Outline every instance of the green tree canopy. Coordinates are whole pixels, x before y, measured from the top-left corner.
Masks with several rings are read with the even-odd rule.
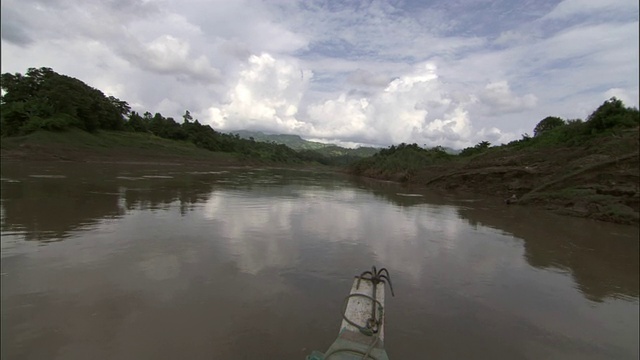
[[[552,116],[548,116],[542,120],[535,126],[534,131],[534,137],[538,136],[545,132],[558,127],[565,125],[565,121],[561,118]]]
[[[597,108],[587,119],[587,129],[592,132],[601,132],[608,129],[638,126],[640,122],[640,115],[638,109],[634,108],[625,107],[622,101],[614,97],[612,97]]]
[[[128,104],[112,96],[107,97],[100,91],[77,79],[63,75],[58,74],[48,67],[38,68],[29,68],[25,75],[5,73],[0,76],[0,86],[3,92],[1,117],[2,131],[2,136],[8,136],[31,132],[40,128],[51,130],[61,130],[74,126],[89,131],[100,129],[120,130],[124,128],[125,117],[131,112]]]
[[[491,145],[491,143],[487,141],[481,141],[481,142],[477,144],[473,147],[469,147],[462,150],[459,155],[464,157],[479,154],[487,150]]]

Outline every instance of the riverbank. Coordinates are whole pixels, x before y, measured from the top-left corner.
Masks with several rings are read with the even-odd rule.
[[[92,134],[76,129],[72,129],[62,132],[39,131],[25,136],[3,138],[1,144],[1,156],[3,160],[36,161],[59,161],[92,162],[111,161],[126,162],[163,161],[191,160],[204,161],[231,161],[233,157],[223,153],[215,153],[201,149],[190,143],[173,141],[146,134],[127,132],[120,132],[102,131]]]
[[[215,152],[200,148],[190,142],[165,139],[151,134],[135,132],[113,131],[101,131],[94,133],[90,133],[77,129],[70,129],[62,132],[39,131],[23,136],[2,138],[0,145],[1,151],[0,157],[4,161],[65,161],[95,163],[105,162],[114,163],[179,164],[198,164],[219,166],[256,165],[273,164],[268,160],[252,158],[241,154],[225,152]]]
[[[471,158],[457,157],[412,171],[380,172],[372,168],[358,175],[370,178],[403,182],[440,190],[481,194],[498,197],[510,205],[524,205],[540,207],[562,214],[624,224],[638,225],[640,205],[638,186],[639,177],[638,128],[624,131],[615,136],[600,137],[581,146],[564,147],[512,149],[495,148]],[[234,153],[214,152],[196,147],[193,143],[165,139],[149,134],[129,132],[101,131],[94,134],[72,129],[64,132],[36,132],[25,136],[3,138],[1,144],[1,157],[3,161],[65,161],[70,162],[140,164],[186,164],[214,166],[254,166],[319,167],[311,164],[285,164],[250,158]]]
[[[360,175],[378,179],[397,181],[450,191],[461,191],[501,197],[508,205],[532,205],[563,214],[617,223],[639,225],[640,200],[638,187],[639,179],[638,128],[623,130],[614,136],[598,137],[580,146],[561,146],[517,149],[497,147],[471,158],[455,158],[423,167],[416,171],[381,172],[374,168],[366,169]]]

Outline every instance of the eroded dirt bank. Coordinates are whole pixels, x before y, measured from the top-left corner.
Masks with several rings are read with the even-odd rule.
[[[639,187],[640,175],[640,165],[638,149],[638,129],[633,129],[621,135],[598,139],[583,146],[525,149],[517,151],[496,149],[468,160],[452,161],[426,167],[414,173],[402,172],[387,176],[381,176],[372,172],[364,172],[364,176],[381,179],[399,181],[445,190],[470,192],[501,197],[507,203],[515,205],[534,205],[569,215],[625,224],[638,224],[640,207]]]

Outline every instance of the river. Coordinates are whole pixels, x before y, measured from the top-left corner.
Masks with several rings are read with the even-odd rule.
[[[560,216],[477,196],[446,194],[389,183],[358,180],[330,172],[276,169],[216,168],[155,164],[3,163],[1,209],[1,283],[2,359],[303,359],[313,350],[325,351],[338,334],[342,301],[349,291],[353,276],[375,265],[389,269],[396,297],[387,293],[385,343],[390,359],[639,359],[639,253],[638,228]]]

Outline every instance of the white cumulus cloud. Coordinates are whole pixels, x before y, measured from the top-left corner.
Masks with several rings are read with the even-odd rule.
[[[469,146],[481,140],[480,135],[495,141],[511,138],[494,127],[490,129],[475,129],[466,106],[475,102],[475,98],[448,92],[446,85],[439,80],[436,66],[429,62],[421,64],[408,73],[387,82],[386,86],[373,91],[369,96],[356,96],[342,93],[333,98],[312,102],[306,106],[306,111],[299,111],[301,99],[312,77],[311,71],[301,69],[295,61],[277,59],[269,54],[251,55],[245,67],[240,70],[235,84],[227,94],[227,101],[209,108],[208,120],[215,128],[224,130],[247,129],[298,134],[308,138],[329,140],[343,144],[355,145],[387,145],[404,142],[430,146],[440,145],[460,148]],[[528,105],[529,97],[517,98],[506,88],[507,99],[510,103],[501,107],[513,111],[515,101],[517,106]],[[499,95],[504,96],[504,88],[498,88]]]
[[[537,97],[532,94],[527,94],[523,96],[518,96],[512,92],[507,81],[500,81],[487,84],[482,92],[478,96],[481,102],[487,107],[490,114],[500,114],[520,112],[534,107],[537,103]]]
[[[309,106],[308,110],[309,120],[313,126],[309,135],[315,138],[339,138],[344,140],[359,141],[368,144],[386,145],[402,142],[414,142],[422,145],[433,146],[440,145],[458,147],[468,146],[475,141],[475,132],[465,106],[469,101],[447,91],[445,86],[438,78],[436,66],[430,62],[417,67],[410,73],[397,78],[388,83],[384,89],[375,93],[369,97],[349,98],[343,93],[338,99],[333,99]]]
[[[337,2],[224,0],[166,1],[130,0],[126,1],[2,0],[1,72],[24,72],[30,67],[49,67],[127,101],[134,110],[179,118],[186,110],[219,130],[253,129],[277,133],[294,133],[309,138],[331,140],[343,144],[388,145],[399,142],[464,147],[481,141],[504,142],[531,130],[546,115],[582,119],[612,95],[633,106],[638,104],[638,2],[634,0],[581,0],[504,2],[499,6],[479,6],[472,0]]]
[[[219,75],[219,71],[211,66],[206,56],[202,55],[194,58],[191,53],[190,46],[188,42],[169,35],[164,35],[155,39],[145,46],[144,56],[138,57],[138,60],[144,63],[149,68],[162,73],[167,73],[186,74],[191,78],[201,81],[214,81],[218,79]]]
[[[260,130],[269,129],[275,131],[292,132],[300,129],[304,124],[297,120],[295,116],[298,112],[298,104],[312,77],[312,72],[300,68],[294,61],[278,60],[266,53],[250,56],[246,65],[239,73],[237,82],[227,93],[228,101],[220,106],[214,106],[209,109],[210,120],[218,128],[231,130],[236,129],[256,129]]]

